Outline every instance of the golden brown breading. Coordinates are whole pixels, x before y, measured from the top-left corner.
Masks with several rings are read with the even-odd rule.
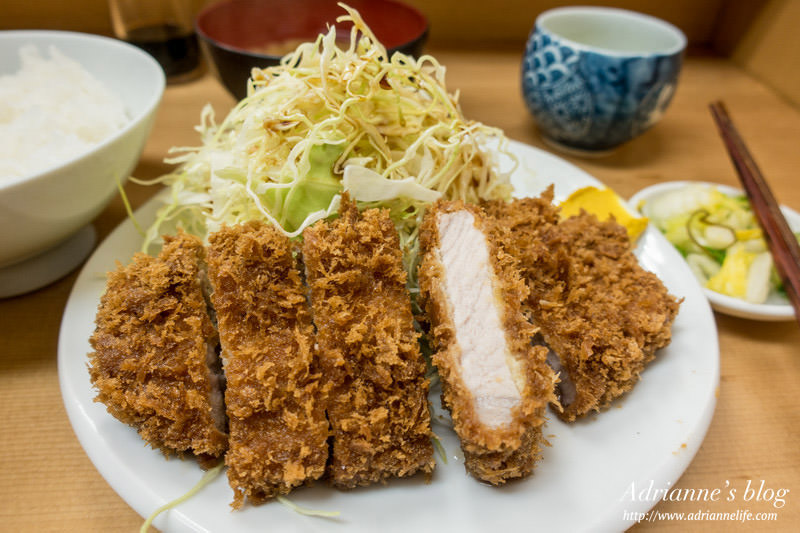
[[[241,507],[246,497],[252,503],[259,503],[277,495],[288,493],[293,487],[318,478],[324,473],[328,452],[328,425],[324,412],[324,394],[320,386],[320,377],[311,321],[305,291],[289,239],[272,226],[257,221],[242,225],[223,228],[209,237],[209,277],[213,287],[212,300],[216,310],[227,384],[225,397],[230,429],[230,449],[226,456],[229,482],[234,491],[233,508]]]
[[[420,231],[420,241],[423,257],[419,272],[420,294],[430,322],[433,342],[436,351],[433,358],[443,385],[443,404],[449,409],[465,455],[465,467],[474,477],[496,485],[531,473],[539,457],[546,406],[552,400],[555,377],[551,368],[546,363],[547,349],[531,345],[535,330],[522,313],[521,303],[527,296],[528,290],[519,274],[516,261],[499,246],[497,241],[489,236],[489,222],[478,207],[457,202],[438,202],[428,210]],[[465,358],[469,354],[462,349],[454,320],[455,312],[453,305],[455,295],[449,294],[440,238],[439,217],[446,213],[454,213],[464,209],[472,214],[475,226],[485,237],[493,305],[497,307],[501,339],[505,339],[503,362],[514,379],[509,384],[518,399],[507,415],[508,423],[487,425],[479,415],[478,400],[464,378]],[[471,284],[463,289],[479,291],[480,287]],[[473,303],[481,299],[473,295],[466,298]],[[503,230],[498,230],[492,237],[500,238]],[[513,358],[515,364],[509,364],[508,358]],[[485,313],[478,320],[483,322]]]
[[[333,433],[332,455],[328,470],[331,482],[339,488],[351,488],[381,481],[393,476],[409,476],[418,471],[431,472],[434,465],[427,395],[429,384],[424,375],[426,367],[418,346],[397,232],[386,210],[368,210],[361,214],[345,195],[339,218],[331,222],[320,222],[305,230],[303,252],[324,376],[331,387],[327,410]]]
[[[207,304],[204,298],[203,246],[197,239],[182,233],[167,239],[158,258],[138,253],[126,268],[118,264],[116,271],[109,273],[106,291],[101,299],[96,319],[96,329],[90,340],[94,352],[90,354],[90,378],[98,393],[95,401],[103,402],[114,417],[135,427],[145,441],[167,453],[191,452],[204,459],[222,456],[227,446],[218,379],[207,363],[216,358],[217,335],[207,311]]]
[[[540,328],[545,341],[558,357],[564,372],[560,388],[563,410],[558,415],[569,422],[592,411],[602,409],[634,386],[646,364],[654,358],[656,350],[668,345],[671,337],[671,326],[679,309],[679,301],[669,294],[657,276],[641,267],[632,251],[625,229],[614,221],[600,222],[592,215],[586,213],[558,222],[558,209],[552,205],[552,187],[541,198],[515,200],[510,203],[492,202],[485,205],[487,212],[498,219],[514,237],[507,248],[520,262],[531,294],[527,301],[533,323]]]

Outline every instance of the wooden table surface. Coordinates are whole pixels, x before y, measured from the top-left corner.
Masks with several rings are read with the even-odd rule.
[[[71,428],[62,403],[57,370],[57,341],[62,312],[76,277],[76,273],[34,293],[0,301],[0,418],[6,426],[0,433],[0,531],[136,531],[143,521],[104,481],[85,454]],[[724,488],[727,483],[744,488],[748,481],[776,490],[788,489],[782,508],[766,502],[661,502],[655,509],[666,512],[776,512],[777,522],[692,522],[662,519],[633,529],[714,530],[789,530],[800,525],[800,445],[800,329],[795,322],[767,323],[749,321],[715,314],[720,344],[721,378],[716,412],[703,445],[675,487],[690,489]],[[661,122],[653,129],[604,159],[579,159],[563,156],[627,197],[646,186],[669,180],[701,180],[737,185],[736,176],[706,107],[711,100],[723,99],[780,201],[800,211],[800,111],[724,59],[692,55],[686,62],[675,99]],[[448,87],[460,90],[462,108],[468,117],[502,128],[510,138],[544,148],[519,93],[519,53],[444,51],[435,54],[447,68]],[[195,129],[203,105],[210,102],[222,118],[234,102],[209,74],[195,81],[167,88],[154,128],[134,175],[152,179],[171,168],[162,162],[171,146],[197,145]],[[101,240],[126,217],[123,204],[117,197],[93,223]],[[135,207],[155,193],[155,188],[127,184],[127,192]]]

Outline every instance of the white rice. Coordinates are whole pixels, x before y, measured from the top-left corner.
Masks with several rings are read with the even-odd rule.
[[[83,154],[125,126],[130,121],[121,100],[76,62],[51,45],[45,58],[34,45],[20,48],[21,69],[16,73],[0,77],[0,182],[10,178],[30,175],[51,168]]]

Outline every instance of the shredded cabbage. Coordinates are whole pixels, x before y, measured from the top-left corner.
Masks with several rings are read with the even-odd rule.
[[[426,206],[439,197],[475,202],[484,199],[509,199],[512,189],[509,178],[516,165],[501,131],[464,118],[456,95],[445,90],[445,70],[431,55],[415,59],[400,53],[389,56],[356,11],[340,3],[347,13],[336,20],[353,22],[348,49],[338,48],[335,27],[284,57],[279,66],[252,70],[247,94],[219,125],[208,105],[201,114],[202,147],[173,149],[170,161],[181,165],[173,172],[157,180],[169,186],[168,200],[145,235],[144,250],[178,227],[203,238],[223,225],[258,219],[271,222],[289,237],[299,237],[307,226],[336,213],[342,193],[346,190],[361,208],[388,207],[403,244],[406,267],[412,276],[417,252],[417,229]],[[513,164],[501,174],[497,157],[509,157]]]
[[[340,513],[339,511],[327,511],[312,509],[300,506],[284,496],[279,495],[275,498],[283,505],[295,512],[302,515],[329,518],[339,517]]]
[[[164,512],[174,508],[191,498],[205,487],[216,479],[226,464],[221,460],[216,466],[206,471],[198,482],[190,489],[186,493],[156,509],[145,521],[140,528],[140,533],[147,533],[155,519],[159,515]]]
[[[448,464],[447,455],[446,451],[443,445],[438,437],[434,435],[431,439],[434,446],[437,452],[443,460],[444,464]]]

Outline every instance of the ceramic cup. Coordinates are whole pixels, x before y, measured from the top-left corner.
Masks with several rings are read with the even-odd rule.
[[[527,105],[544,140],[555,147],[582,154],[604,154],[644,132],[658,121],[667,107],[674,93],[687,40],[683,33],[673,25],[651,16],[621,9],[597,7],[564,7],[545,11],[538,16],[527,43],[522,66],[522,90]]]

